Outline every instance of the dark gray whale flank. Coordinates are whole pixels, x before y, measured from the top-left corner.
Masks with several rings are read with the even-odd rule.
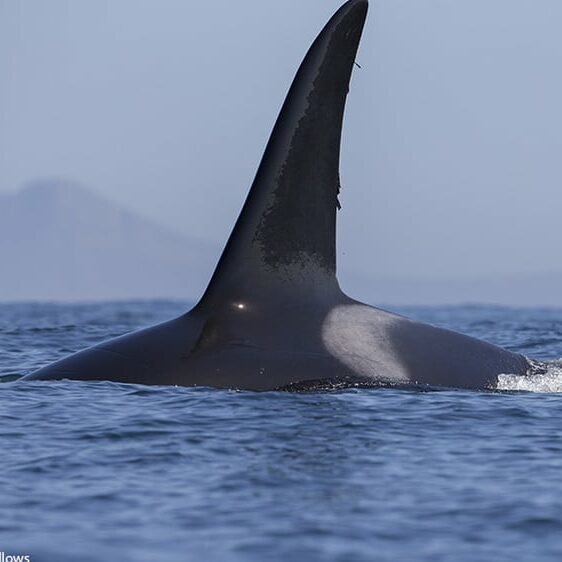
[[[525,374],[530,366],[524,357],[470,337],[417,322],[352,300],[341,291],[336,276],[336,215],[338,204],[340,144],[344,109],[355,58],[368,10],[368,0],[350,0],[333,16],[313,44],[298,71],[279,116],[246,201],[211,280],[200,302],[191,311],[176,319],[96,345],[28,375],[25,379],[59,379],[104,380],[144,384],[201,386],[260,390],[311,387],[326,382],[376,384],[424,384],[468,388],[493,388],[502,373]]]

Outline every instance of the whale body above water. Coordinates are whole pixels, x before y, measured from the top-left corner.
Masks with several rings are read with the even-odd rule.
[[[336,218],[338,207],[340,145],[345,104],[355,60],[368,9],[368,0],[350,0],[336,12],[312,45],[298,71],[280,113],[247,198],[209,284],[198,304],[179,318],[107,341],[62,359],[31,374],[23,379],[52,379],[105,380],[130,383],[266,390],[292,388],[312,388],[326,384],[347,385],[432,385],[479,389],[494,388],[500,374],[526,374],[531,368],[530,362],[523,356],[461,334],[414,321],[354,300],[341,291],[336,275]]]

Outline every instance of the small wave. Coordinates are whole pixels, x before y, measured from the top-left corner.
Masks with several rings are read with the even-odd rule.
[[[23,377],[25,375],[21,374],[7,374],[3,375],[0,375],[0,384],[3,383],[13,382]]]
[[[533,363],[533,368],[530,374],[524,375],[503,374],[498,376],[497,390],[508,391],[523,391],[539,393],[562,393],[562,359],[559,360],[539,363]]]

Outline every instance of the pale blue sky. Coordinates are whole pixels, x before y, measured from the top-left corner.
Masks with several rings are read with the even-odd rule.
[[[12,191],[37,178],[58,176],[80,181],[125,206],[177,230],[223,245],[243,202],[274,121],[296,68],[317,32],[342,2],[335,0],[250,0],[205,2],[126,0],[0,0],[0,191]],[[362,44],[348,102],[342,157],[342,211],[339,216],[340,270],[401,276],[455,276],[560,270],[560,228],[562,212],[562,33],[562,3],[558,0],[380,0],[372,4]]]

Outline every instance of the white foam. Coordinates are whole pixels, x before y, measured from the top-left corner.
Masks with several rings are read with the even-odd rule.
[[[562,393],[562,359],[541,364],[547,371],[535,374],[522,375],[504,374],[498,376],[497,390],[512,391],[524,391],[540,393]]]

